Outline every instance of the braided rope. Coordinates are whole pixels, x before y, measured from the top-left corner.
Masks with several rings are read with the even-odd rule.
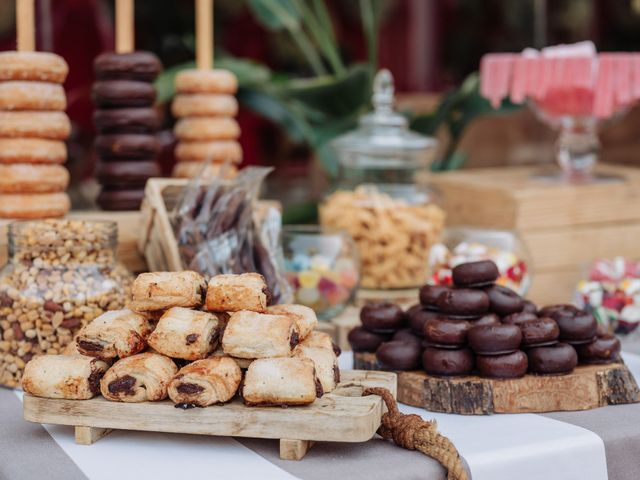
[[[373,395],[379,395],[385,403],[388,411],[382,415],[382,422],[377,433],[385,439],[392,439],[397,445],[410,450],[417,450],[433,458],[446,468],[448,472],[448,480],[469,480],[468,474],[456,448],[450,440],[438,433],[436,420],[426,421],[416,414],[403,414],[399,411],[396,400],[388,389],[382,388],[369,388],[364,390],[362,396]]]

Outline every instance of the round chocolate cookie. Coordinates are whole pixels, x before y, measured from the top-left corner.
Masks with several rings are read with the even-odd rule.
[[[139,210],[142,201],[144,197],[144,189],[115,189],[103,188],[97,199],[98,205],[104,210],[116,211],[135,210]]]
[[[473,371],[474,365],[474,355],[468,348],[452,349],[443,349],[432,347],[426,347],[422,355],[422,361],[424,370],[429,374],[439,376],[455,376],[468,375]]]
[[[419,297],[420,302],[424,307],[432,310],[437,309],[437,301],[439,296],[446,291],[450,290],[450,287],[443,285],[431,285],[427,284],[420,288]]]
[[[104,80],[95,82],[92,89],[92,97],[95,105],[100,108],[150,107],[154,104],[156,97],[156,92],[152,83],[128,80]]]
[[[362,327],[355,327],[348,333],[348,341],[351,347],[354,352],[375,352],[381,344],[389,340],[389,336],[373,333],[366,330]]]
[[[104,53],[98,56],[94,61],[94,71],[97,79],[101,80],[105,80],[109,79],[114,80],[134,80],[146,82],[152,82],[162,70],[162,65],[159,60],[153,53],[144,51],[138,51],[134,52],[121,54],[113,52]]]
[[[422,338],[414,334],[410,328],[404,328],[399,330],[393,334],[392,339],[393,340],[409,342],[413,342],[419,345],[422,345]]]
[[[442,293],[438,298],[436,303],[439,311],[448,315],[464,317],[474,317],[483,315],[489,310],[489,297],[484,291],[480,290],[468,289],[463,288],[461,289],[450,289]]]
[[[406,318],[404,312],[398,305],[388,302],[373,302],[365,305],[360,312],[360,319],[364,328],[372,332],[379,333],[391,333],[405,326],[406,322]]]
[[[532,347],[551,345],[557,343],[560,332],[556,321],[548,317],[543,317],[522,322],[518,324],[522,333],[522,346],[527,348]]]
[[[476,366],[481,377],[504,379],[518,378],[524,376],[527,371],[528,364],[527,355],[523,352],[519,350],[508,354],[487,356],[479,354],[476,358]]]
[[[434,346],[442,348],[458,348],[462,346],[466,343],[467,336],[467,332],[472,326],[470,322],[462,320],[451,320],[446,317],[429,319],[424,325],[423,336],[429,346]]]
[[[499,285],[494,285],[486,289],[485,289],[490,301],[490,311],[491,311],[501,316],[505,316],[522,311],[524,307],[524,301],[521,296],[509,288]]]
[[[500,318],[494,313],[488,313],[477,319],[473,319],[468,320],[471,324],[471,326],[478,326],[497,325],[501,324]]]
[[[523,311],[505,316],[502,320],[502,323],[508,324],[519,325],[525,322],[538,319],[538,315],[528,312]]]
[[[160,151],[160,144],[156,136],[152,134],[114,134],[110,135],[98,135],[94,141],[94,146],[98,154],[102,160],[121,159],[126,159],[147,160],[154,159]]]
[[[143,188],[148,178],[160,176],[161,172],[158,163],[151,161],[138,161],[134,162],[122,161],[114,161],[112,162],[101,162],[97,171],[97,178],[101,185],[105,186],[121,188]]]
[[[413,370],[420,367],[421,356],[422,348],[418,345],[412,342],[399,341],[398,340],[383,343],[376,351],[376,357],[379,363],[384,369],[395,370]]]
[[[523,300],[524,306],[522,311],[528,313],[538,314],[538,308],[532,301],[524,299],[526,300]]]
[[[572,346],[565,343],[559,343],[554,345],[541,347],[532,348],[527,351],[527,355],[529,363],[529,371],[539,374],[550,375],[556,375],[569,373],[575,368],[578,362],[578,357],[576,351]]]
[[[599,335],[596,340],[590,343],[575,346],[579,358],[582,363],[593,364],[605,364],[612,363],[618,360],[621,347],[620,340],[613,335],[606,334],[604,335]]]
[[[518,349],[522,340],[522,334],[520,329],[517,325],[501,324],[499,325],[477,326],[470,329],[467,333],[467,340],[471,348],[475,353],[483,355],[501,355],[512,352]]]
[[[409,325],[415,335],[422,336],[423,334],[423,329],[424,325],[429,319],[433,318],[437,318],[441,316],[441,314],[437,312],[425,309],[422,305],[415,305],[407,310],[406,315],[408,319]]]
[[[159,126],[159,119],[155,110],[150,107],[144,107],[140,108],[99,109],[94,112],[93,118],[96,129],[101,133],[148,133],[156,131]]]
[[[480,261],[470,262],[458,265],[452,269],[452,275],[453,283],[459,287],[476,287],[489,285],[494,283],[499,276],[499,272],[495,263],[490,260],[484,260]]]

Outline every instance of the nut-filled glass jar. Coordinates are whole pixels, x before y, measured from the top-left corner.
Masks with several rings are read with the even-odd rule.
[[[129,296],[132,277],[125,267],[116,261],[117,225],[113,222],[89,222],[74,220],[46,220],[10,223],[8,233],[8,262],[0,271],[0,385],[15,387],[19,385],[24,365],[37,353],[60,354],[71,341],[78,330],[99,315],[108,310],[123,308]]]

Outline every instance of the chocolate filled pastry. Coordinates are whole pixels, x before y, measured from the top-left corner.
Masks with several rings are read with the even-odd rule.
[[[473,326],[499,325],[501,322],[499,317],[496,314],[490,313],[484,315],[477,319],[472,319],[468,320],[471,324]]]
[[[101,185],[112,187],[133,188],[137,187],[144,188],[146,181],[150,178],[160,176],[161,172],[159,165],[153,161],[137,161],[133,162],[127,161],[115,161],[111,162],[103,162],[98,166],[96,177]]]
[[[83,355],[108,359],[129,357],[142,351],[146,346],[146,340],[153,329],[145,317],[127,309],[106,312],[97,317],[79,331],[76,339],[79,352]]]
[[[281,304],[268,307],[266,313],[274,315],[282,315],[290,317],[297,325],[301,341],[303,341],[315,328],[318,322],[317,317],[314,310],[304,305],[290,304]]]
[[[524,301],[521,296],[509,288],[499,285],[494,285],[484,290],[486,291],[490,301],[490,310],[495,313],[501,316],[505,316],[522,311],[524,307]]]
[[[441,294],[438,298],[436,304],[439,311],[448,315],[464,317],[472,317],[484,315],[489,309],[489,297],[484,291],[464,288],[458,289],[450,289]]]
[[[443,285],[433,285],[427,284],[420,288],[419,295],[420,304],[426,308],[433,310],[437,309],[437,305],[436,305],[438,297],[443,293],[451,289],[450,287]]]
[[[223,335],[222,344],[225,354],[236,357],[253,359],[261,358],[289,356],[299,342],[299,332],[295,323],[290,317],[279,315],[271,315],[248,311],[240,311],[231,315]]]
[[[116,134],[98,135],[94,141],[94,146],[98,154],[103,161],[116,160],[149,160],[154,159],[160,151],[160,144],[155,134],[124,134]]]
[[[475,353],[483,355],[501,355],[513,352],[518,349],[522,340],[522,334],[520,329],[517,325],[503,324],[500,325],[476,326],[467,331],[467,339],[470,347]]]
[[[324,393],[330,393],[335,389],[340,381],[340,372],[337,357],[333,351],[328,349],[317,347],[310,347],[300,344],[295,348],[293,357],[306,358],[312,360],[315,366],[316,376],[320,380]]]
[[[147,107],[154,104],[156,97],[156,92],[153,83],[128,80],[105,80],[94,82],[92,90],[92,96],[94,104],[101,108],[136,107]]]
[[[452,279],[454,284],[459,287],[476,287],[489,285],[495,282],[499,276],[499,271],[495,263],[490,260],[480,260],[482,261],[469,262],[457,265],[452,270]]]
[[[395,332],[390,340],[393,340],[416,343],[418,345],[422,345],[423,339],[419,336],[413,333],[413,331],[409,328],[405,328]]]
[[[483,377],[504,379],[519,378],[525,375],[528,365],[527,355],[523,352],[519,350],[511,353],[499,355],[478,355],[476,358],[476,364],[479,374]]]
[[[155,109],[151,107],[137,107],[133,108],[119,108],[95,110],[93,116],[93,121],[96,128],[100,134],[120,134],[125,133],[142,134],[154,132],[160,127],[160,121],[157,113]]]
[[[422,350],[421,346],[411,342],[397,341],[384,342],[376,351],[376,358],[383,369],[391,370],[414,370],[420,368]]]
[[[558,342],[560,331],[557,324],[553,319],[547,317],[543,317],[526,321],[519,324],[522,334],[522,347],[531,347],[551,345]]]
[[[502,319],[502,323],[515,325],[519,325],[525,322],[538,319],[539,318],[536,314],[529,312],[522,311],[517,313],[511,314],[506,316]]]
[[[235,312],[243,310],[247,310],[264,313],[271,301],[271,296],[264,277],[257,273],[245,273],[240,275],[228,274],[215,276],[211,278],[208,284],[206,296],[206,309],[210,311],[219,312]]]
[[[619,360],[619,355],[621,348],[621,344],[619,339],[613,335],[606,334],[597,336],[597,339],[590,343],[575,346],[579,358],[581,362],[589,364],[606,364],[615,362]]]
[[[455,376],[468,375],[473,371],[474,365],[474,355],[468,348],[452,349],[443,349],[432,347],[426,347],[422,355],[422,362],[424,370],[429,374],[439,376]]]
[[[242,377],[241,369],[233,359],[222,356],[198,360],[185,366],[179,370],[177,375],[170,382],[168,388],[168,396],[175,404],[182,404],[195,405],[199,407],[204,407],[215,404],[228,402],[237,393]]]
[[[284,357],[282,358],[269,358],[259,359],[252,362],[247,371],[241,389],[241,393],[245,404],[249,406],[276,406],[303,405],[312,403],[323,395],[322,383],[317,379],[314,362],[306,358],[292,357]]]
[[[429,346],[436,346],[442,348],[458,348],[466,343],[468,330],[473,326],[469,321],[451,320],[445,317],[429,319],[424,326],[424,338],[428,343]]]
[[[128,53],[120,53],[110,52],[99,55],[94,61],[94,71],[97,79],[102,80],[121,80],[125,79],[143,82],[152,82],[162,70],[162,65],[157,57],[150,52],[142,51],[136,51]]]
[[[168,385],[176,374],[178,369],[173,361],[168,357],[155,353],[141,353],[118,361],[106,372],[100,383],[100,389],[102,394],[107,400],[134,403],[149,401],[158,401],[166,398]]]
[[[328,334],[324,332],[313,331],[299,343],[302,345],[310,347],[315,347],[324,348],[330,350],[334,352],[336,356],[339,356],[342,350],[333,342],[332,337]]]
[[[83,400],[90,399],[100,392],[100,380],[109,367],[107,363],[98,359],[75,354],[77,355],[47,355],[37,356],[27,363],[22,378],[22,387],[26,393],[39,397],[64,399]]]
[[[132,301],[129,307],[138,312],[154,312],[163,311],[175,306],[191,308],[199,308],[202,304],[207,283],[199,273],[192,271],[184,271],[180,272],[157,272],[140,274],[132,284]]]
[[[550,375],[557,375],[569,373],[575,368],[578,362],[578,356],[575,349],[571,345],[564,343],[558,343],[554,345],[532,348],[527,351],[529,366],[529,371],[539,374]]]
[[[219,346],[208,358],[224,357],[229,358],[236,362],[236,363],[241,370],[246,370],[249,366],[255,359],[247,359],[229,356],[225,354],[221,346]]]
[[[355,327],[348,333],[348,341],[351,347],[354,352],[375,352],[381,344],[390,340],[391,336],[388,334],[379,334],[371,332],[362,327]]]
[[[398,305],[388,302],[373,302],[365,305],[360,312],[360,319],[364,328],[375,333],[391,333],[405,326],[406,320],[404,312]]]
[[[558,305],[543,308],[540,312],[540,314],[554,319],[557,323],[560,330],[560,340],[572,344],[590,343],[594,340],[597,334],[597,324],[596,319],[592,315],[577,308],[572,305]]]
[[[406,315],[410,327],[414,334],[421,336],[423,335],[424,324],[431,318],[437,318],[443,316],[438,312],[426,309],[423,305],[418,304],[413,306],[407,310]]]
[[[198,360],[206,357],[215,350],[218,345],[225,324],[214,314],[208,312],[196,311],[181,307],[172,307],[163,314],[154,330],[148,339],[148,344],[159,353],[169,357],[187,360]]]

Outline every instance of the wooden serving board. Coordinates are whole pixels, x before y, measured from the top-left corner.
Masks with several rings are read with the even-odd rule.
[[[315,441],[356,442],[366,442],[374,436],[380,424],[384,406],[380,396],[361,397],[364,388],[375,387],[388,388],[396,397],[396,374],[390,372],[368,371],[344,371],[339,385],[332,393],[325,395],[309,406],[284,408],[278,407],[247,407],[237,398],[228,404],[184,410],[176,408],[169,400],[158,402],[132,403],[109,402],[100,396],[90,400],[50,399],[24,395],[23,410],[25,420],[33,422],[75,426],[76,444],[90,445],[115,429],[143,431],[276,439],[280,440],[280,455],[282,459],[300,460]]]
[[[398,394],[397,398],[399,402],[437,412],[471,415],[483,415],[497,413],[538,413],[556,411],[567,411],[586,410],[608,405],[635,403],[640,402],[640,391],[632,374],[622,362],[608,365],[579,365],[571,374],[555,376],[544,376],[528,374],[521,378],[504,380],[483,378],[476,376],[454,377],[438,377],[429,375],[421,371],[398,372]],[[374,353],[354,353],[354,367],[366,370],[380,370]]]

